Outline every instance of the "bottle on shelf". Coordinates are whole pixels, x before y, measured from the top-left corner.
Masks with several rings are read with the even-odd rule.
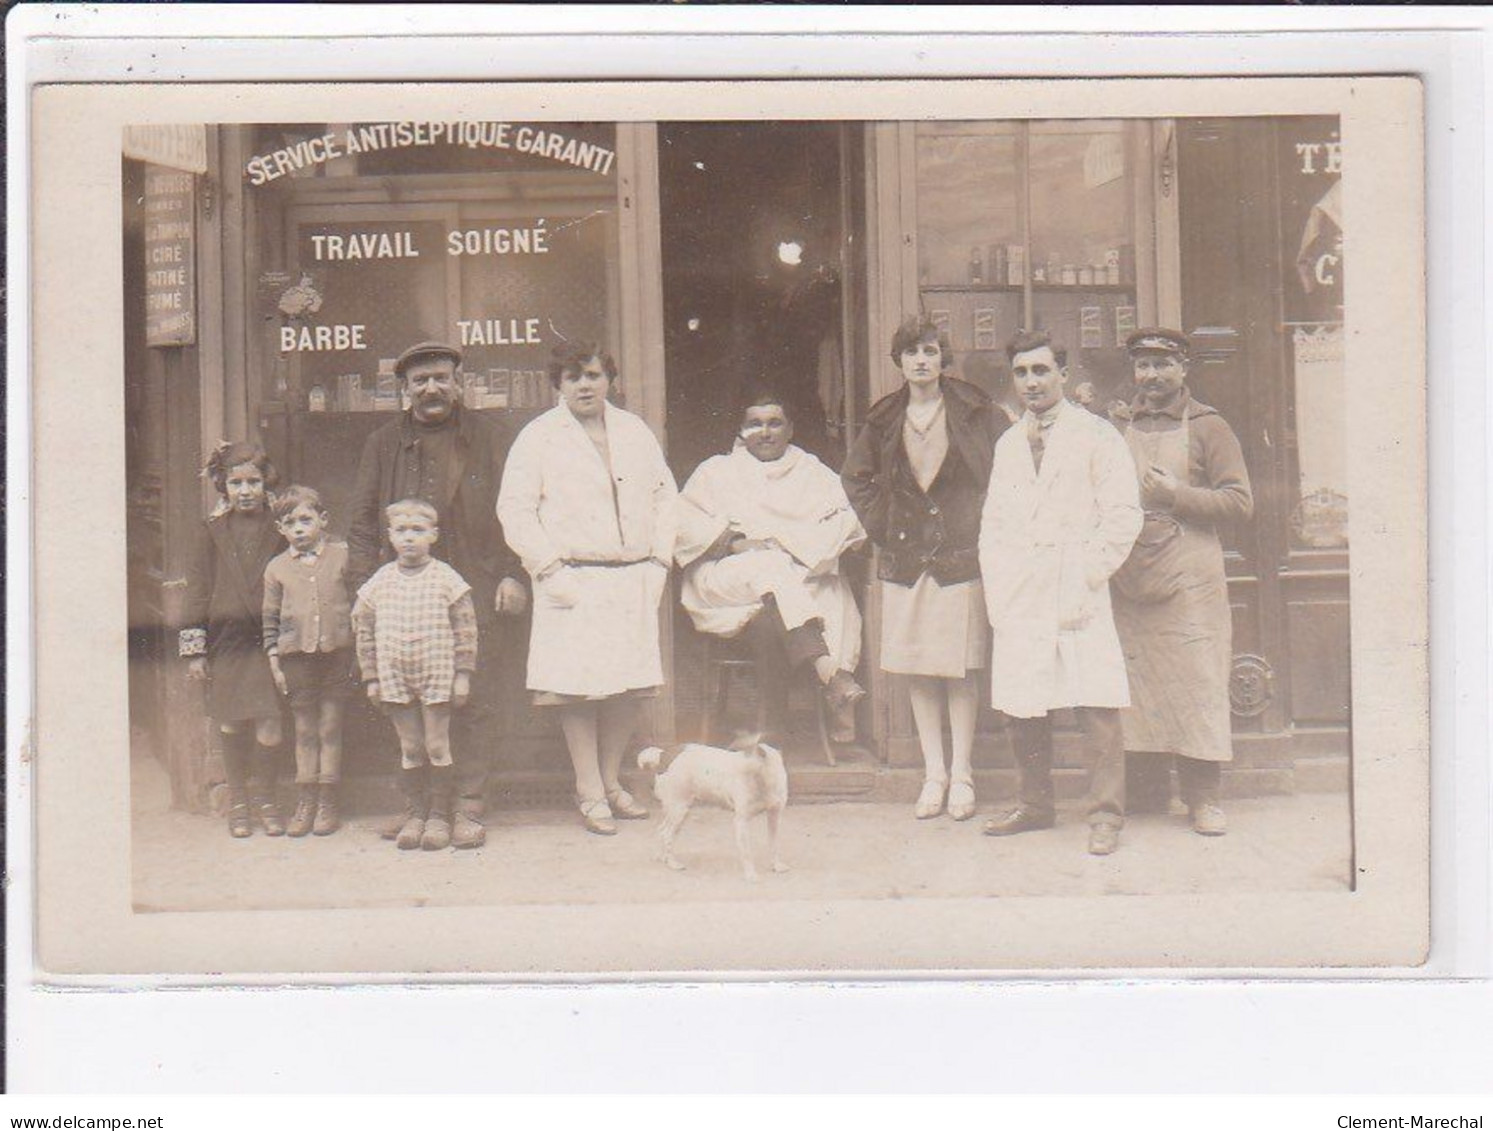
[[[984,262],[980,247],[975,245],[971,251],[969,262],[969,280],[971,284],[982,284],[984,280]]]

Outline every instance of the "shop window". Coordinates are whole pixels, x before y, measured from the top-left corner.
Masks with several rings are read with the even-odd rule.
[[[405,407],[393,364],[402,351],[423,339],[448,341],[463,349],[463,411],[501,419],[514,432],[555,403],[546,370],[554,347],[568,341],[594,341],[623,365],[614,399],[642,403],[645,373],[627,370],[623,347],[638,341],[638,314],[624,326],[621,280],[625,255],[636,255],[636,243],[623,244],[620,146],[637,143],[610,123],[523,123],[407,124],[330,123],[313,125],[245,127],[245,182],[250,205],[250,371],[258,380],[257,422],[283,477],[317,487],[329,508],[335,533],[345,534],[358,461],[367,439]],[[502,747],[507,769],[530,770],[552,741],[553,718],[529,709],[521,663],[505,666],[497,729],[481,740]],[[346,744],[352,771],[388,765],[390,733],[384,720],[360,707],[350,712]]]
[[[270,442],[291,476],[323,486],[336,516],[349,488],[363,437],[404,408],[393,362],[406,347],[426,339],[449,341],[463,349],[463,403],[468,410],[507,416],[515,429],[555,403],[545,372],[552,349],[566,340],[589,339],[621,358],[618,174],[614,125],[469,123],[435,138],[428,122],[407,136],[392,125],[332,124],[314,127],[257,127],[254,156],[246,171],[265,233],[256,274],[263,378],[260,400]],[[304,153],[306,138],[334,139],[314,152],[323,159],[256,186],[254,172],[281,168],[277,152]],[[620,402],[641,375],[622,373],[615,396]]]
[[[959,374],[999,397],[1013,416],[1020,413],[1009,388],[1003,345],[1018,328],[1045,329],[1069,349],[1069,395],[1097,412],[1129,396],[1130,377],[1122,340],[1138,323],[1138,295],[1137,235],[1151,224],[1150,200],[1137,190],[1138,148],[1144,123],[1100,120],[1079,121],[919,123],[916,143],[919,289],[923,310],[949,331]]]

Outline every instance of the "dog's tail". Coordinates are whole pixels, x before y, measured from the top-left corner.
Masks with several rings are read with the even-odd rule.
[[[663,749],[655,745],[644,748],[639,752],[637,760],[639,768],[643,770],[650,770],[656,773],[659,769],[664,755]]]

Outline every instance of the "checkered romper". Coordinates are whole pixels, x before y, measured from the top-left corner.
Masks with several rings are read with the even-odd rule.
[[[434,558],[415,575],[403,572],[396,561],[384,565],[361,587],[352,620],[358,629],[360,665],[367,679],[370,667],[366,653],[371,630],[373,662],[382,702],[434,704],[450,702],[457,667],[471,668],[475,658],[475,625],[461,624],[456,608],[471,588],[449,564]]]

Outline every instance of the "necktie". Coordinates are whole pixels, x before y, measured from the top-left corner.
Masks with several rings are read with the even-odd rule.
[[[1040,471],[1045,444],[1044,431],[1041,418],[1033,414],[1028,421],[1027,437],[1032,454],[1035,471]]]

